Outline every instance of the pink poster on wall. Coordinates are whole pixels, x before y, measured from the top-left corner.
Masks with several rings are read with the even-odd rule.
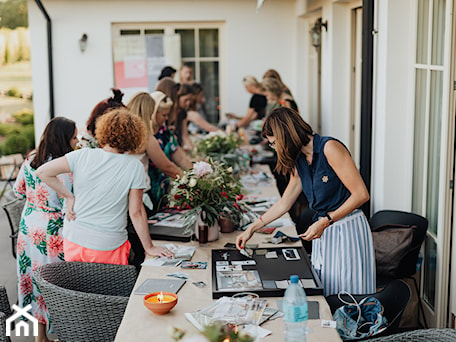
[[[116,88],[131,88],[148,87],[148,81],[146,65],[146,61],[144,58],[136,57],[132,57],[126,56],[123,61],[115,62],[114,69],[115,67],[115,83]]]

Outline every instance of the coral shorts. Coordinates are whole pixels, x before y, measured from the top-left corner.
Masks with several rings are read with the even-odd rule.
[[[78,261],[85,262],[102,263],[111,264],[128,265],[128,259],[130,251],[131,246],[128,240],[122,245],[115,250],[107,251],[103,251],[86,248],[70,241],[64,238],[64,253],[65,261]]]

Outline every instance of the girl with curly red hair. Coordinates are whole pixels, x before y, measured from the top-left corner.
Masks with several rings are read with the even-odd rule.
[[[63,229],[65,260],[117,264],[128,264],[130,244],[127,238],[127,215],[129,211],[130,218],[147,254],[154,256],[172,256],[171,252],[164,248],[154,246],[150,238],[146,213],[142,202],[145,185],[145,174],[142,163],[131,155],[140,152],[145,142],[146,128],[141,119],[132,115],[126,108],[118,108],[106,113],[97,120],[96,137],[101,148],[97,149],[82,149],[72,152],[41,167],[36,171],[40,178],[67,200],[67,211]],[[60,174],[73,171],[74,183],[74,195],[62,186],[56,177]]]

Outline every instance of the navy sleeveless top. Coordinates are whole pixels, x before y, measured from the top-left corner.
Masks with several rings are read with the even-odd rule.
[[[313,153],[312,164],[309,165],[304,154],[300,153],[296,161],[296,167],[301,180],[303,191],[309,203],[309,207],[315,211],[314,220],[316,220],[320,217],[325,216],[327,212],[334,211],[344,203],[351,194],[338,177],[329,164],[324,153],[324,145],[330,140],[337,140],[331,137],[322,137],[315,133],[313,137]]]

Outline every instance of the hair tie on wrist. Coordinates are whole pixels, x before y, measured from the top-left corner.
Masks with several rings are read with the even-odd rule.
[[[264,228],[265,225],[264,222],[262,218],[262,216],[260,216],[259,219],[261,222]]]

